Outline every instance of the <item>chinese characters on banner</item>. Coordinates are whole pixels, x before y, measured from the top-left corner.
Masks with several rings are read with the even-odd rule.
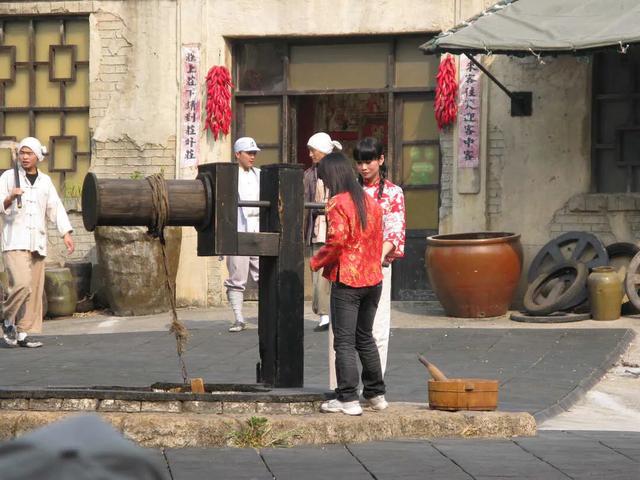
[[[458,131],[458,167],[463,168],[471,168],[478,167],[480,163],[480,121],[481,89],[480,78],[481,72],[478,67],[469,60],[465,55],[461,55],[459,69],[461,78],[459,88]]]
[[[194,167],[198,165],[199,149],[199,140],[201,117],[201,105],[199,80],[200,50],[198,45],[182,45],[182,73],[181,98],[181,144],[180,155],[182,167]]]

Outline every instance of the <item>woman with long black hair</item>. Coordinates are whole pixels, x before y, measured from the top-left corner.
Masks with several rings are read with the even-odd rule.
[[[405,207],[403,189],[387,179],[387,168],[381,142],[373,137],[367,137],[359,141],[353,153],[359,175],[359,180],[365,192],[377,201],[383,211],[383,244],[381,258],[383,276],[382,291],[372,331],[374,339],[378,348],[383,376],[386,370],[390,332],[391,316],[391,263],[396,259],[404,256],[405,238]]]
[[[326,208],[327,232],[325,245],[310,260],[311,270],[316,271],[324,266],[324,276],[332,282],[331,293],[331,323],[334,336],[335,363],[337,380],[337,398],[321,404],[321,412],[340,412],[350,415],[362,415],[362,410],[358,397],[359,382],[356,351],[362,364],[363,397],[372,408],[380,411],[388,406],[384,397],[385,389],[378,351],[372,335],[372,328],[381,292],[382,273],[380,260],[382,253],[382,211],[377,202],[367,195],[359,184],[349,160],[342,153],[331,153],[321,160],[318,167],[318,175],[331,194]]]

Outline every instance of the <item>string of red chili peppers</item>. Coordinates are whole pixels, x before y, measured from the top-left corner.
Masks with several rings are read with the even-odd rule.
[[[451,55],[447,55],[440,63],[437,75],[437,84],[435,94],[435,102],[434,106],[435,114],[439,129],[441,130],[454,122],[457,114],[457,105],[456,98],[458,87],[456,76],[456,69],[454,60]]]
[[[207,94],[206,109],[205,130],[209,129],[213,134],[214,139],[217,140],[219,135],[228,135],[232,117],[231,100],[233,84],[229,70],[223,66],[214,66],[209,71],[206,77]]]

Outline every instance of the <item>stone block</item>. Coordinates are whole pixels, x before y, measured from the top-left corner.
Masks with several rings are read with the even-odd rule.
[[[181,402],[179,401],[160,402],[142,401],[141,404],[141,412],[167,412],[176,413],[181,411]]]
[[[62,399],[50,398],[46,398],[44,399],[30,399],[29,404],[29,409],[37,411],[60,411],[62,404]]]
[[[290,410],[291,415],[299,415],[316,413],[318,411],[315,406],[313,402],[293,402],[289,404]]]
[[[586,204],[585,195],[576,195],[571,198],[568,203],[568,209],[573,212],[576,211],[580,212],[586,210]]]
[[[616,194],[614,195],[608,195],[607,198],[608,202],[607,207],[609,211],[633,211],[635,208],[635,197],[631,195],[625,194]]]
[[[0,401],[0,410],[29,410],[29,399],[4,399]]]
[[[252,402],[222,402],[222,409],[224,414],[239,414],[256,413],[256,403]]]
[[[134,416],[128,415],[122,423],[122,432],[125,436],[144,447],[153,448],[178,448],[195,447],[226,446],[229,436],[237,422],[215,415],[205,415],[201,416],[191,415],[162,414],[160,419],[160,414],[143,413]]]
[[[269,403],[257,402],[256,408],[256,412],[260,414],[290,414],[290,408],[289,403]]]
[[[85,399],[63,399],[60,410],[67,411],[95,411],[98,406],[98,399],[83,398]]]
[[[182,403],[182,408],[184,412],[201,413],[209,413],[222,414],[222,402],[216,402],[194,401],[186,401]]]
[[[585,226],[581,224],[577,223],[565,223],[567,224],[562,224],[562,229],[564,232],[579,231],[583,231],[585,230]]]
[[[598,211],[606,209],[607,203],[606,196],[598,194],[596,195],[585,195],[585,211]]]
[[[113,400],[115,399],[105,399],[100,401],[98,408],[99,411],[122,412],[140,412],[141,408],[141,402],[139,401]]]

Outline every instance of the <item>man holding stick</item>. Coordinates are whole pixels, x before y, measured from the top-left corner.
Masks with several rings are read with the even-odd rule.
[[[31,348],[41,347],[42,343],[29,338],[27,333],[42,333],[42,300],[44,285],[44,272],[47,242],[47,219],[56,224],[69,254],[74,251],[74,243],[71,235],[72,228],[64,207],[49,176],[38,170],[37,163],[44,159],[45,149],[35,137],[26,137],[18,144],[17,153],[13,149],[14,163],[14,170],[4,172],[0,177],[0,213],[4,218],[4,226],[2,232],[2,248],[4,264],[9,276],[9,294],[4,304],[3,336],[7,345]]]

